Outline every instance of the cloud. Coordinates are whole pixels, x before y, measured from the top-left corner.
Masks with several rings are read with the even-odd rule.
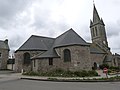
[[[117,24],[111,23],[113,24],[109,24],[106,29],[108,38],[112,37],[119,36],[120,31],[119,31],[120,29],[119,25],[120,26],[119,24]]]
[[[29,5],[30,3],[31,5],[32,0],[13,0],[15,1],[11,0],[0,0],[0,27],[6,29],[7,31],[7,28],[11,27],[13,22],[14,23],[15,23],[14,19],[15,20],[17,15],[24,11]]]
[[[84,39],[88,42],[90,42],[91,41],[89,25],[89,20],[92,18],[93,2],[89,0],[41,0],[0,0],[0,39],[5,39],[6,35],[8,37],[11,50],[15,50],[19,48],[31,35],[35,35],[52,37],[56,37],[58,36],[69,29],[72,28]],[[108,39],[109,45],[115,53],[116,49],[113,48],[118,48],[120,47],[120,43],[118,42],[120,37],[120,13],[118,12],[120,8],[119,6],[120,2],[119,0],[98,0],[100,1],[95,1],[96,7],[101,18],[102,15],[102,17],[105,22]],[[120,48],[118,51],[116,52],[120,51]]]
[[[32,22],[31,27],[33,27],[35,31],[41,35],[45,35],[55,37],[60,33],[64,31],[69,28],[69,26],[66,21],[65,18],[57,13],[58,12],[59,12],[59,6],[60,8],[64,0],[58,0],[60,1],[54,0],[53,1],[53,2],[47,0],[43,0],[43,1],[35,3],[33,6],[33,9],[32,9],[34,12],[34,14],[32,18],[33,18],[33,24]],[[58,11],[56,10],[58,9]]]

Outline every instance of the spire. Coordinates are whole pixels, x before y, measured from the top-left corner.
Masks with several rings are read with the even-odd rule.
[[[95,4],[92,5],[94,5],[93,14],[93,23],[96,23],[100,21],[100,19],[99,15],[95,6]]]
[[[91,19],[90,20],[90,28],[93,24],[93,23]]]
[[[102,18],[101,19],[101,24],[105,26],[105,25]]]

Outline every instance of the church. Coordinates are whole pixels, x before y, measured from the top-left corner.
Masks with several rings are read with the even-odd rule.
[[[21,70],[28,71],[42,72],[46,72],[55,69],[60,68],[66,70],[74,71],[83,70],[91,70],[94,68],[98,69],[97,68],[104,63],[108,64],[111,66],[120,66],[120,55],[118,54],[113,55],[111,51],[110,52],[110,48],[108,45],[107,37],[105,27],[105,25],[102,18],[100,18],[95,6],[94,4],[93,13],[93,18],[94,19],[90,20],[90,25],[91,37],[92,43],[87,42],[79,35],[75,32],[72,28],[65,32],[59,36],[55,38],[47,37],[32,35],[19,49],[15,51],[15,71],[17,72],[21,72]]]

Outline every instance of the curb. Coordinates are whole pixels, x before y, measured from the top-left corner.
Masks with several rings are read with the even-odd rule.
[[[69,79],[70,80],[60,79],[55,79],[55,81],[53,77],[53,80],[49,79],[41,79],[29,78],[21,78],[19,79],[32,80],[41,81],[45,81],[58,82],[120,82],[120,80],[71,80]]]

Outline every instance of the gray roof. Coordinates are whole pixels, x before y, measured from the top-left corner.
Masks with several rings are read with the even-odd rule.
[[[89,45],[84,41],[86,40],[84,40],[72,29],[69,30],[61,35],[55,39],[56,38],[51,38],[39,36],[32,35],[18,50],[16,51],[20,51],[35,50],[49,50],[49,48],[54,47],[54,48],[57,47],[69,45],[77,45],[75,44],[80,45]]]
[[[69,30],[58,37],[56,38],[53,44],[53,45],[49,50],[42,54],[36,56],[31,59],[40,58],[52,58],[50,57],[58,58],[59,57],[55,50],[54,49],[54,48],[63,46],[74,45],[90,45],[84,41],[86,40],[84,40],[72,29]]]
[[[116,53],[115,54],[114,56],[116,56],[120,57],[120,54]]]
[[[89,45],[86,41],[81,38],[73,29],[71,29],[67,31],[61,35],[56,38],[51,38],[39,36],[32,35],[17,51],[21,51],[34,50],[45,50],[46,52],[42,54],[36,56],[31,59],[38,58],[48,58],[55,57],[53,58],[57,57],[55,58],[59,57],[55,50],[54,49],[54,48],[63,46],[74,45]]]
[[[104,61],[105,62],[111,62],[113,57],[111,56],[113,55],[109,55],[109,54],[105,56]]]
[[[31,50],[47,50],[53,45],[54,39],[55,38],[51,38],[39,36],[32,35],[19,49],[17,51]]]
[[[93,22],[96,23],[101,20],[100,19],[100,18],[96,8],[94,4],[93,15]]]
[[[31,58],[31,59],[44,58],[59,58],[58,53],[57,55],[56,51],[52,48],[42,54],[40,56],[39,54],[36,56]]]
[[[7,44],[6,41],[4,41],[0,40],[0,49],[8,49],[9,50],[8,42]]]
[[[93,25],[98,23],[104,25],[105,27],[105,25],[102,18],[100,18],[96,8],[94,4],[93,15],[93,21],[90,20],[90,27]]]
[[[107,52],[105,52],[96,45],[98,44],[90,43],[89,42],[90,46],[90,51],[91,53],[100,54],[105,54]]]
[[[71,29],[69,30],[58,37],[56,39],[54,43],[53,47],[58,47],[72,45],[88,45],[90,44],[86,43],[86,41],[81,38],[73,29]]]

